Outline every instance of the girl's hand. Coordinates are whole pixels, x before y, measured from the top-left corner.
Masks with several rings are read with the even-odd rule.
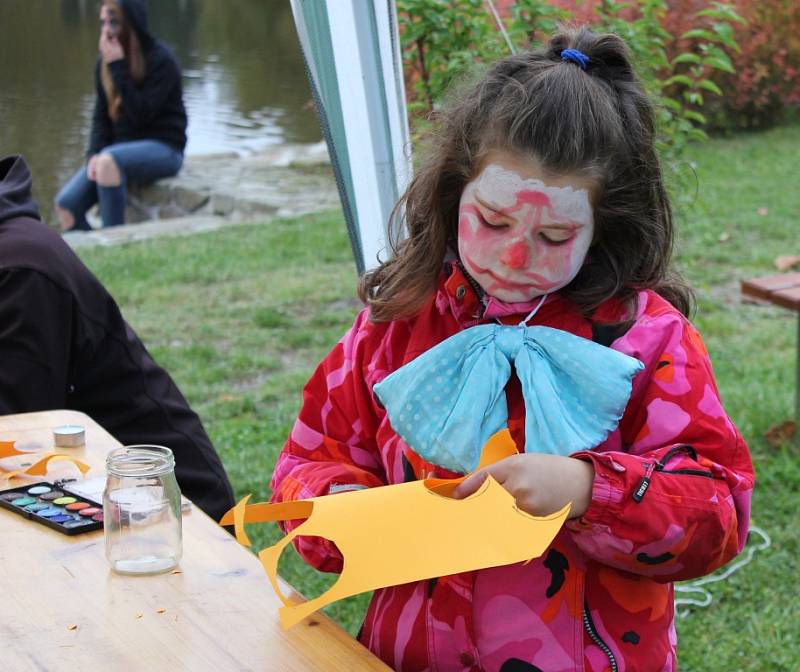
[[[96,181],[97,177],[96,160],[97,162],[97,154],[91,156],[88,160],[87,165],[87,178],[91,181]]]
[[[108,64],[114,61],[124,59],[124,50],[117,36],[107,37],[104,30],[101,34],[99,42],[99,50],[104,63]]]
[[[528,453],[508,457],[470,476],[461,483],[452,494],[455,499],[463,499],[476,492],[489,474],[514,497],[519,508],[529,514],[536,516],[548,515],[563,508],[568,502],[573,502],[569,518],[577,518],[584,514],[590,503],[594,476],[594,468],[591,462],[568,457],[546,454]]]

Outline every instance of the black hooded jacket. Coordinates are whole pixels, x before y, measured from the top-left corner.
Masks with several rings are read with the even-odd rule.
[[[107,98],[101,82],[102,58],[98,59],[95,71],[96,98],[87,156],[94,155],[108,145],[121,142],[149,139],[162,141],[180,151],[185,149],[187,118],[183,101],[180,69],[174,57],[167,47],[157,40],[148,32],[146,10],[142,0],[119,0],[128,24],[137,34],[146,61],[146,76],[138,85],[130,75],[126,58],[109,63],[109,71],[122,100],[120,117],[113,123],[109,115]]]
[[[0,415],[57,409],[74,409],[88,414],[123,444],[151,443],[170,447],[175,454],[177,479],[184,494],[217,521],[233,504],[233,492],[222,464],[201,423],[167,373],[156,364],[130,326],[125,322],[115,301],[60,236],[39,220],[36,204],[31,197],[31,176],[23,159],[17,155],[0,160]]]

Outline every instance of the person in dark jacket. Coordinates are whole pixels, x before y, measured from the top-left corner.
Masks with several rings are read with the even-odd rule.
[[[145,6],[141,0],[104,0],[100,11],[101,31],[99,43],[100,56],[95,71],[96,98],[86,164],[78,170],[56,196],[55,208],[62,230],[91,230],[85,214],[98,200],[103,226],[115,226],[125,222],[126,184],[129,180],[145,183],[177,174],[182,165],[186,139],[187,118],[183,102],[180,68],[171,52],[148,32]]]
[[[31,196],[31,176],[23,157],[11,156],[0,160],[0,415],[65,408],[85,412],[123,444],[153,443],[171,448],[175,456],[177,479],[183,493],[216,521],[234,504],[232,489],[222,464],[201,422],[166,371],[157,365],[121,313],[114,299],[57,233],[40,221],[36,205]]]

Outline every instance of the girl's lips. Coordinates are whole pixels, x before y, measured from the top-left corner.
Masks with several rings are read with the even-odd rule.
[[[553,287],[557,284],[550,281],[538,274],[532,273],[526,273],[526,276],[531,278],[531,282],[521,283],[502,278],[494,273],[489,269],[484,269],[472,263],[473,267],[478,274],[487,276],[504,287],[511,289],[527,289],[534,288],[538,290],[547,290]]]

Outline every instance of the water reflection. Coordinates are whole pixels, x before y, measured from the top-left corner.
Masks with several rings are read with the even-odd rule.
[[[314,142],[322,138],[314,112],[289,3],[282,0],[151,0],[148,5],[151,32],[172,47],[183,69],[186,107],[189,115],[187,154],[227,152],[251,153],[282,142]],[[36,197],[45,216],[51,217],[51,199],[60,185],[76,168],[85,154],[94,96],[92,75],[97,53],[99,1],[95,0],[0,0],[0,155],[24,153],[33,171]]]

